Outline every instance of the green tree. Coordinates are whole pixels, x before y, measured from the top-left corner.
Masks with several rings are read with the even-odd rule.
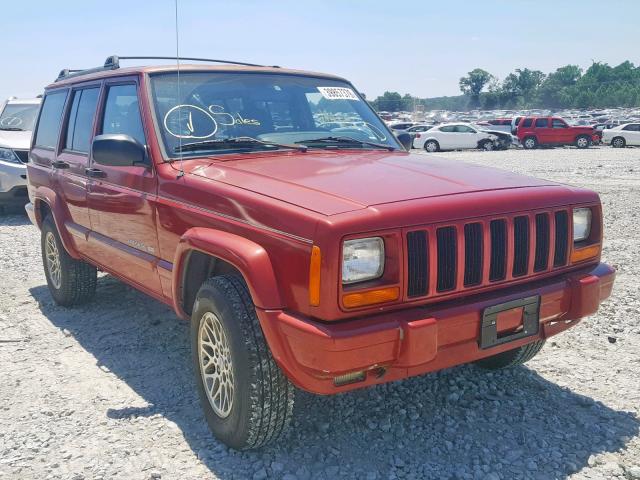
[[[383,111],[396,112],[402,110],[403,103],[402,96],[397,92],[385,91],[383,95],[376,98],[372,103],[375,109],[379,111]]]
[[[477,68],[467,73],[467,76],[461,77],[459,81],[459,86],[464,95],[469,95],[471,104],[475,109],[480,103],[480,95],[485,86],[494,79],[493,75],[483,69]]]

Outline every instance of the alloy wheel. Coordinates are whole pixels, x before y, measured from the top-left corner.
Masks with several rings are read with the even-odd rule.
[[[49,277],[53,287],[56,289],[60,289],[61,285],[61,268],[60,255],[54,234],[51,232],[47,232],[45,239],[45,253]]]
[[[234,387],[234,380],[232,360],[228,340],[222,323],[218,317],[211,312],[206,312],[201,319],[198,335],[198,345],[200,372],[203,384],[210,404],[215,413],[221,418],[229,417],[233,405]]]

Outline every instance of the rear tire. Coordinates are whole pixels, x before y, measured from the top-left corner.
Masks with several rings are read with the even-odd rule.
[[[213,434],[221,441],[234,449],[243,450],[259,448],[277,439],[288,427],[292,417],[295,389],[275,362],[267,345],[248,290],[243,280],[235,275],[224,275],[209,279],[202,286],[197,295],[191,320],[192,357],[198,393],[207,422]]]
[[[538,340],[538,341],[522,346],[512,350],[505,351],[489,357],[478,360],[474,363],[480,368],[493,370],[506,368],[525,363],[533,358],[541,350],[545,343],[545,340]]]
[[[72,258],[64,248],[52,216],[47,214],[42,224],[41,237],[41,245],[43,264],[48,287],[55,302],[63,306],[71,306],[84,303],[91,299],[95,294],[97,282],[97,268],[83,261]]]
[[[584,149],[589,147],[591,143],[591,138],[585,135],[581,135],[576,138],[575,142],[575,146],[579,149]]]
[[[425,143],[424,148],[427,152],[432,153],[438,152],[440,150],[440,146],[436,140],[429,140]]]
[[[535,149],[537,146],[537,141],[535,137],[527,137],[523,140],[522,144],[525,149]]]
[[[626,142],[624,138],[622,137],[616,137],[612,139],[611,144],[613,148],[623,148],[626,146]]]

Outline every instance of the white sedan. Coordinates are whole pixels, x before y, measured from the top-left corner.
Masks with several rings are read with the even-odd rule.
[[[486,150],[492,150],[497,139],[496,135],[485,132],[465,123],[448,123],[434,127],[423,133],[418,134],[414,140],[413,147],[419,149],[423,148],[429,152],[434,152],[446,150],[471,149],[479,148]]]
[[[628,123],[609,129],[602,130],[602,143],[609,144],[615,148],[622,148],[626,146],[640,146],[640,123]]]

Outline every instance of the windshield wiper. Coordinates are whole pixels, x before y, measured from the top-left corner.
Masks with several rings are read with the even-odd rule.
[[[0,130],[7,131],[25,131],[24,129],[16,127],[0,127]]]
[[[398,150],[393,146],[372,142],[360,140],[352,137],[346,136],[330,136],[314,139],[310,139],[297,142],[295,143],[312,143],[316,142],[327,143],[344,143],[357,144],[364,145],[376,148],[385,149],[389,151],[394,151]]]
[[[234,137],[232,138],[207,140],[183,144],[174,148],[174,152],[181,152],[203,150],[212,150],[223,149],[227,147],[238,149],[249,147],[253,147],[261,145],[271,147],[283,148],[297,150],[303,152],[307,151],[306,145],[299,145],[283,144],[275,142],[265,141],[251,137]]]

